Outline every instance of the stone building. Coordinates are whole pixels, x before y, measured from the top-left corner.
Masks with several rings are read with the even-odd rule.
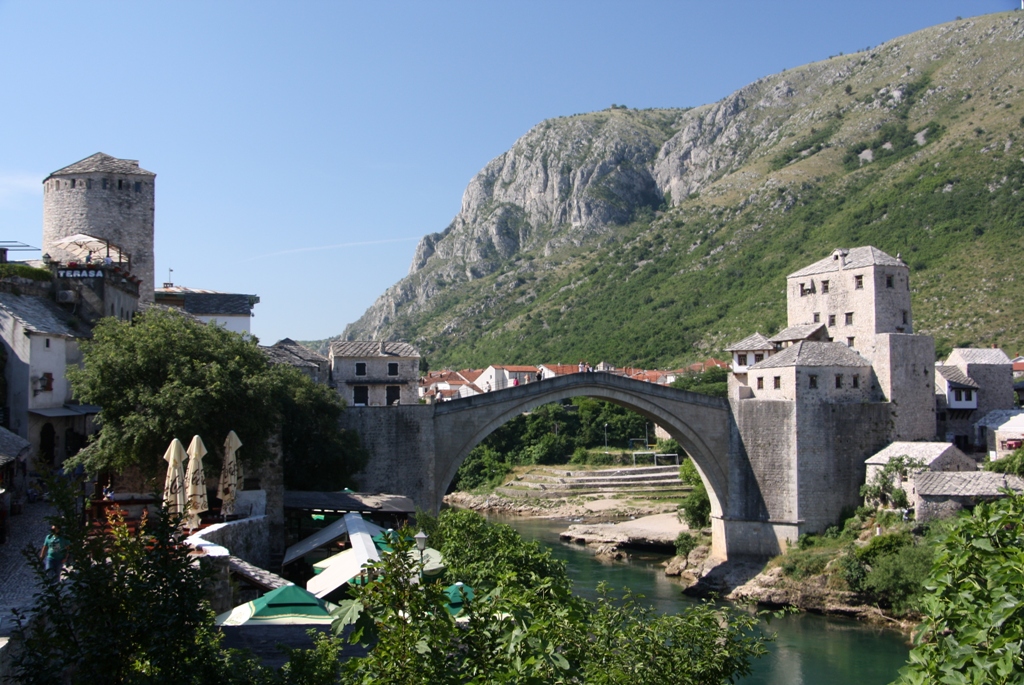
[[[913,502],[916,495],[914,484],[914,475],[925,471],[960,472],[977,472],[977,462],[950,443],[942,442],[914,442],[896,441],[866,460],[866,482],[871,483],[890,461],[901,456],[919,465],[910,470],[909,477],[904,481],[897,475],[895,484],[907,493],[908,501]]]
[[[936,366],[936,375],[934,388],[936,409],[937,433],[949,442],[953,442],[963,449],[984,449],[986,437],[972,429],[976,423],[993,411],[1012,409],[1015,405],[1014,383],[1012,373],[1012,363],[1001,349],[987,349],[955,348],[942,364]]]
[[[251,333],[251,320],[254,306],[261,300],[258,296],[249,294],[225,293],[214,291],[176,286],[172,283],[164,283],[162,288],[154,290],[154,297],[156,304],[179,308],[204,323],[218,325],[230,331],[247,335]]]
[[[102,153],[98,153],[51,173],[44,181],[43,240],[42,251],[56,260],[65,262],[77,259],[56,243],[79,233],[112,242],[122,247],[130,258],[130,272],[139,276],[139,299],[145,303],[152,302],[154,287],[154,248],[155,174],[141,168],[136,160],[118,159]],[[102,259],[107,255],[96,255]]]
[[[330,359],[308,348],[289,338],[285,338],[270,346],[260,346],[261,350],[266,353],[271,364],[285,364],[295,367],[316,383],[332,385],[333,381],[330,370]]]
[[[915,475],[913,485],[915,495],[912,500],[917,521],[922,522],[954,516],[963,509],[969,510],[979,503],[985,501],[990,501],[1004,497],[1006,490],[1012,490],[1018,493],[1024,492],[1024,480],[1012,475],[985,471],[963,472],[942,472],[926,471]]]
[[[420,355],[412,345],[400,342],[376,341],[336,341],[331,344],[329,355],[331,374],[338,392],[349,406],[387,406],[418,403],[418,387]]]
[[[994,461],[1005,458],[1024,445],[1024,410],[1014,409],[1001,409],[990,412],[975,424],[973,433],[976,437],[976,443],[985,445],[989,460]]]
[[[749,516],[771,525],[779,549],[805,532],[820,532],[837,521],[842,509],[859,504],[859,489],[865,478],[865,459],[895,440],[929,440],[935,436],[934,372],[934,342],[930,337],[913,334],[910,306],[909,269],[904,262],[870,246],[839,250],[787,277],[787,329],[767,339],[776,350],[757,363],[735,367],[729,378],[729,397],[742,441],[758,482],[770,485],[751,500]],[[752,336],[729,347],[736,355],[760,341]],[[750,539],[760,539],[761,531],[751,526]],[[744,534],[735,526],[732,535]]]

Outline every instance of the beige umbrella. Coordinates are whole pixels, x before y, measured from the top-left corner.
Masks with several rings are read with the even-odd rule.
[[[217,491],[217,497],[222,500],[221,512],[224,517],[235,513],[236,492],[241,480],[241,471],[236,452],[243,445],[236,434],[232,429],[226,438],[224,448],[224,460]]]
[[[200,521],[199,513],[209,510],[205,476],[203,471],[202,458],[207,454],[207,450],[199,435],[195,435],[188,449],[189,460],[186,478],[186,493],[189,505],[187,526],[192,529],[198,528]]]
[[[182,515],[185,509],[186,495],[184,464],[186,453],[181,442],[176,438],[171,443],[163,456],[168,465],[167,473],[165,482],[164,501],[170,514]]]

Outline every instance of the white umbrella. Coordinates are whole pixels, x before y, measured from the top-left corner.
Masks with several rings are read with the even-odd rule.
[[[200,522],[199,513],[209,510],[205,476],[203,470],[202,459],[208,452],[199,435],[195,435],[188,449],[189,460],[186,478],[187,494],[189,505],[187,526],[192,529],[198,528]]]
[[[184,464],[184,460],[186,456],[185,450],[181,442],[176,437],[171,443],[163,456],[168,465],[167,473],[165,482],[164,499],[169,513],[180,515],[185,511],[186,494]]]
[[[241,478],[241,471],[236,452],[243,445],[233,429],[226,438],[224,448],[224,460],[217,491],[217,497],[222,500],[221,512],[224,517],[235,513],[236,492]]]

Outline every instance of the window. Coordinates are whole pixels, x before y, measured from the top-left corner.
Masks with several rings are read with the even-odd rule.
[[[890,289],[894,288],[894,277],[891,275],[887,275],[886,278],[886,287]]]
[[[973,399],[973,391],[969,389],[968,389],[964,391],[964,397],[965,401],[972,401]]]
[[[118,189],[121,190],[123,189],[123,180],[118,179]]]
[[[764,381],[763,377],[758,377],[757,380],[757,389],[761,390],[764,389]]]
[[[855,345],[855,338],[853,337],[847,337],[847,343],[848,347],[853,348]]]
[[[71,179],[71,188],[75,188],[76,186],[76,179]]]
[[[800,295],[803,296],[805,295],[810,291],[806,288],[804,283],[800,283],[799,285]]]
[[[387,376],[398,376],[399,372],[399,364],[396,362],[389,362],[387,366]]]
[[[357,362],[355,365],[355,376],[366,376],[366,362]]]
[[[858,388],[860,387],[859,378],[859,374],[853,374],[852,377],[852,387],[854,388]]]
[[[836,317],[834,314],[830,314],[829,316],[828,314],[828,323],[827,325],[831,327],[836,325]]]
[[[764,358],[764,354],[762,353],[755,353],[754,356],[754,360],[755,364],[760,363]]]
[[[853,325],[853,316],[854,316],[853,312],[847,312],[845,315],[845,325]]]
[[[386,386],[386,403],[388,406],[400,404],[400,386]]]
[[[809,386],[808,387],[813,389],[818,387],[817,380],[817,375],[808,375]]]
[[[86,179],[86,189],[91,189],[92,185],[91,179]]]
[[[821,283],[821,290],[822,294],[827,294],[829,291],[829,281],[824,279]]]
[[[358,406],[364,406],[368,405],[368,386],[355,386],[353,389],[353,405]]]
[[[840,389],[843,387],[843,374],[835,374],[835,388]]]
[[[814,312],[813,315],[813,323],[820,323],[820,313],[818,312]]]
[[[773,388],[776,389],[781,389],[781,377],[776,375],[773,379]]]
[[[908,324],[909,322],[909,315],[908,311],[904,310],[902,312],[902,323],[904,324]]]
[[[863,289],[863,276],[861,275],[856,275],[855,278],[855,289]]]
[[[49,372],[42,373],[40,380],[40,391],[53,391],[53,382],[54,378],[53,374]]]
[[[49,338],[45,338],[45,346],[46,348],[50,348],[50,340]]]
[[[108,179],[103,179],[102,182],[102,187],[103,189],[107,189],[108,187]]]
[[[954,397],[955,401],[962,401],[963,399],[963,391],[957,388],[954,392]]]
[[[737,366],[747,366],[747,354],[737,354]]]
[[[134,185],[134,191],[137,192],[141,192],[142,184],[141,182],[135,182]]]

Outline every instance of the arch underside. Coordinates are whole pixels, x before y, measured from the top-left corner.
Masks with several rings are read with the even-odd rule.
[[[722,434],[728,435],[728,410],[677,400],[670,400],[634,390],[597,383],[577,383],[542,393],[533,393],[529,396],[514,398],[491,407],[490,416],[455,444],[441,446],[437,451],[438,462],[436,501],[438,506],[461,465],[472,449],[498,428],[514,418],[539,406],[577,397],[587,397],[608,401],[636,412],[665,429],[693,459],[708,491],[714,517],[721,517],[727,496],[728,478],[726,472],[728,441],[723,444]],[[445,412],[444,418],[451,417],[454,426],[466,412],[482,412],[486,407],[467,407],[462,411]],[[711,439],[696,424],[707,423],[711,418],[717,425],[709,432],[719,434]],[[463,431],[442,430],[437,435],[447,437]],[[648,384],[630,380],[644,390],[652,387]],[[517,392],[516,388],[493,393]]]

